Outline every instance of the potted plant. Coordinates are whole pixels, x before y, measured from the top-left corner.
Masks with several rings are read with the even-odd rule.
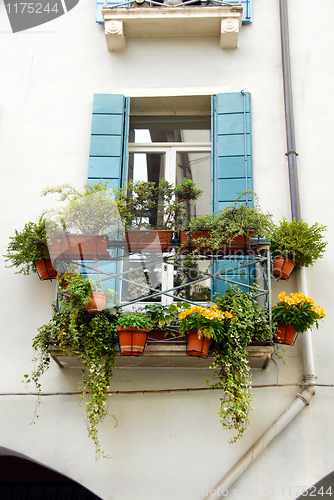
[[[121,354],[123,355],[138,356],[143,353],[146,341],[147,334],[153,325],[153,322],[147,314],[139,312],[126,312],[119,315],[117,329]]]
[[[69,272],[62,274],[58,274],[58,292],[64,299],[69,301],[72,300],[81,302],[89,313],[94,313],[101,312],[104,308],[107,300],[113,300],[116,292],[110,288],[106,290],[103,289],[102,281],[94,280],[90,278],[84,278],[79,272],[71,272],[71,267]]]
[[[324,239],[323,233],[326,229],[326,226],[316,223],[311,226],[302,220],[296,221],[295,217],[291,223],[284,217],[278,225],[274,226],[270,237],[272,255],[274,256],[273,277],[284,280],[289,278],[293,270],[305,267],[312,266],[317,259],[323,257],[327,243]]]
[[[220,310],[216,304],[211,307],[195,306],[181,311],[178,316],[180,320],[179,326],[181,334],[187,336],[187,354],[193,356],[208,357],[209,347],[212,339],[218,343],[223,339],[228,328],[230,321],[234,317],[228,312]]]
[[[227,311],[233,317],[230,321],[222,339],[214,343],[213,350],[214,362],[212,366],[214,370],[214,378],[218,381],[211,386],[222,389],[220,413],[221,422],[224,428],[237,430],[237,434],[230,442],[236,442],[244,433],[250,421],[249,416],[252,398],[251,389],[251,372],[247,360],[247,346],[255,339],[259,342],[270,341],[272,333],[270,325],[268,309],[259,307],[255,299],[257,287],[246,293],[236,286],[230,286],[224,296],[215,296],[215,301],[221,311]]]
[[[181,240],[182,248],[186,251],[209,251],[227,253],[239,250],[249,250],[251,242],[251,237],[264,238],[268,238],[271,233],[272,223],[272,215],[262,212],[258,203],[258,197],[253,191],[245,190],[238,197],[235,203],[222,209],[215,213],[205,215],[194,218],[190,223],[187,230],[181,231]],[[253,194],[255,198],[255,206],[253,207],[242,203],[241,199],[249,194]]]
[[[51,280],[57,277],[57,272],[52,266],[48,249],[45,225],[45,220],[42,216],[37,222],[27,222],[21,232],[15,231],[15,236],[10,237],[10,242],[7,248],[7,253],[3,255],[6,261],[12,263],[6,267],[16,267],[20,269],[15,274],[23,273],[22,274],[28,275],[32,272],[37,272],[41,280]]]
[[[203,191],[195,187],[194,181],[185,178],[179,185],[175,186],[162,177],[157,187],[153,182],[144,182],[140,181],[134,182],[130,181],[126,190],[133,194],[127,200],[127,209],[135,215],[130,220],[130,227],[127,228],[127,237],[131,250],[155,250],[169,251],[172,246],[173,231],[177,231],[181,226],[187,216],[186,203],[199,198]],[[156,223],[152,226],[150,219],[154,211],[157,211]]]
[[[49,251],[52,259],[76,260],[85,259],[109,259],[110,255],[107,251],[109,240],[122,240],[125,222],[128,214],[125,204],[115,196],[115,190],[108,188],[107,183],[98,182],[92,185],[86,184],[83,191],[78,190],[69,184],[48,187],[42,191],[42,195],[60,194],[59,202],[66,202],[57,208],[45,211],[44,215],[47,219],[47,235],[49,243]]]
[[[100,447],[98,436],[98,426],[104,419],[107,414],[107,401],[106,394],[112,377],[115,357],[115,350],[117,315],[107,310],[94,315],[88,313],[85,306],[90,296],[89,282],[83,278],[77,274],[75,279],[71,279],[66,291],[70,297],[70,301],[62,300],[60,309],[57,308],[57,304],[53,303],[53,315],[49,322],[38,329],[38,334],[33,340],[33,346],[35,350],[35,356],[34,360],[37,364],[31,375],[24,375],[27,382],[33,381],[39,393],[41,393],[41,387],[40,378],[50,365],[49,347],[56,345],[60,347],[64,355],[77,355],[82,361],[84,373],[80,387],[82,398],[87,397],[89,401],[86,405],[87,424],[88,434],[92,439],[95,445],[96,457],[105,456]]]
[[[178,305],[172,303],[168,305],[156,304],[147,304],[144,308],[145,313],[149,316],[152,321],[152,326],[149,333],[149,340],[154,341],[174,340],[177,342],[185,340],[178,335],[177,320],[178,322],[178,315],[180,308]]]
[[[272,307],[272,317],[273,321],[277,326],[276,333],[274,338],[275,342],[289,345],[293,345],[299,333],[303,333],[314,326],[319,327],[319,321],[323,319],[326,315],[324,309],[320,306],[315,305],[314,299],[306,296],[302,292],[292,293],[287,297],[284,291],[278,295],[279,302]]]

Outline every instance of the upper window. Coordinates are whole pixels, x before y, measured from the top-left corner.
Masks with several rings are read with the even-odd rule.
[[[108,50],[112,51],[125,50],[126,37],[147,37],[194,36],[198,37],[213,36],[219,37],[221,49],[234,49],[238,47],[238,37],[242,24],[251,23],[251,0],[232,0],[228,2],[212,0],[194,2],[185,0],[170,6],[168,1],[152,2],[141,0],[120,1],[116,0],[106,1],[98,0],[97,9],[97,22],[104,23],[105,33]]]

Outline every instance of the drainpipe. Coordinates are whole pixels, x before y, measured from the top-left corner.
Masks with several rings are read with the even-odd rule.
[[[286,155],[288,158],[288,164],[290,191],[290,198],[292,218],[301,219],[298,184],[297,167],[294,121],[292,93],[291,74],[290,55],[289,36],[288,25],[287,0],[280,0],[280,14],[281,36],[282,63],[283,79],[284,102],[285,110],[286,131],[287,149]]]
[[[299,413],[310,401],[315,392],[315,376],[313,352],[311,333],[308,331],[302,334],[303,376],[303,382],[308,386],[294,401],[287,409],[268,429],[217,484],[208,494],[204,500],[219,500],[237,479],[256,459],[269,444]],[[287,147],[290,192],[291,214],[297,221],[301,219],[298,184],[294,122],[293,111],[290,57],[288,22],[287,0],[280,0],[280,16],[283,81]],[[304,267],[297,275],[298,287],[304,294],[308,296],[307,289],[306,271]]]

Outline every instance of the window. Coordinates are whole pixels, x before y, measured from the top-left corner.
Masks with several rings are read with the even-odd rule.
[[[224,93],[213,96],[203,96],[132,98],[130,112],[130,99],[120,95],[99,94],[95,96],[94,102],[88,182],[103,180],[108,181],[110,185],[119,188],[128,178],[157,181],[164,176],[169,182],[178,183],[186,176],[190,176],[205,193],[189,210],[189,217],[217,210],[231,204],[244,189],[253,189],[252,180],[250,94],[245,92]],[[161,286],[166,290],[175,287],[175,280],[182,279],[176,268],[157,266],[150,270],[153,288]],[[223,293],[226,286],[221,280],[205,281],[203,290],[193,287],[194,300],[207,299],[210,292]],[[253,273],[249,272],[244,275],[235,277],[236,281],[251,282]],[[116,258],[112,272],[116,274],[120,272],[120,262]],[[162,301],[170,301],[169,297],[164,297]],[[131,259],[127,263],[130,272]]]

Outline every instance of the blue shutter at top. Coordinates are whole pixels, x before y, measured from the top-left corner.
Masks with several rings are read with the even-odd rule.
[[[251,132],[251,109],[250,94],[246,92],[217,94],[212,100],[212,208],[213,212],[233,204],[240,193],[244,190],[253,190],[252,157]],[[212,267],[212,273],[225,274],[227,278],[235,282],[252,286],[255,279],[255,266],[247,266],[248,256],[239,256],[236,260],[232,256],[220,261],[216,261]],[[224,294],[229,284],[219,279],[213,279],[212,293]],[[249,205],[253,206],[253,200],[251,196],[247,200]],[[248,287],[240,287],[246,292]]]
[[[129,117],[130,99],[126,98],[122,95],[112,94],[94,94],[89,165],[88,170],[88,184],[92,184],[99,181],[108,182],[109,187],[119,189],[126,178],[128,142],[129,134]],[[111,257],[111,261],[99,261],[99,267],[104,285],[104,289],[111,288],[117,292],[116,300],[120,300],[120,280],[111,276],[121,272],[121,258],[123,250],[119,248],[112,248],[112,241],[108,250]],[[89,276],[91,272],[88,270],[94,268],[94,262],[86,262],[82,269],[82,274]],[[98,279],[96,272],[91,278]]]

